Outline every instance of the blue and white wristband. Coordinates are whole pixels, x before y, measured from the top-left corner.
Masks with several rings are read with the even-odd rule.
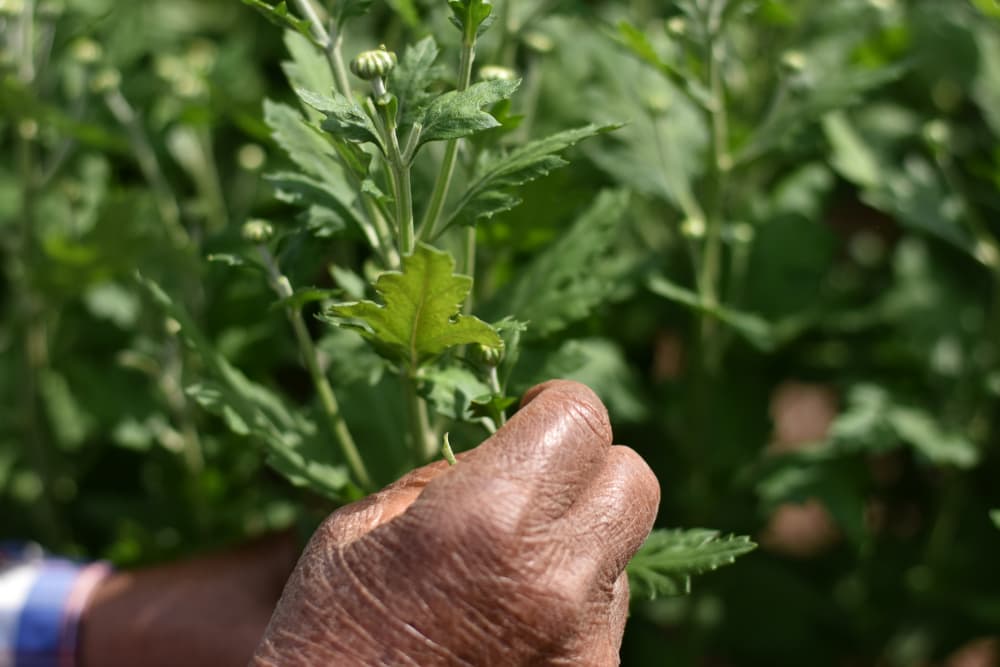
[[[15,548],[0,548],[0,667],[74,667],[77,663],[77,632],[80,620],[88,599],[96,587],[111,571],[106,563],[83,564],[64,559],[48,558],[36,545]]]

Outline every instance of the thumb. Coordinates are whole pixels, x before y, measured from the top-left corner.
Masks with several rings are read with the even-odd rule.
[[[449,466],[446,461],[441,460],[424,466],[413,471],[381,490],[361,500],[342,507],[327,518],[317,532],[314,538],[343,547],[355,541],[377,527],[390,521],[407,510],[431,481],[448,470]]]

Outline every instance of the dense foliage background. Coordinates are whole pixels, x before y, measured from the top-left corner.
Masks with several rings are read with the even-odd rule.
[[[570,164],[527,186],[522,205],[481,223],[476,313],[548,323],[527,333],[512,393],[548,376],[574,377],[590,383],[608,404],[618,439],[635,447],[654,466],[664,489],[660,526],[702,526],[758,536],[763,547],[731,567],[696,580],[690,596],[635,602],[622,656],[625,665],[996,665],[1000,604],[1000,497],[1000,8],[991,0],[703,0],[604,2],[496,2],[499,21],[484,37],[477,63],[512,66],[525,78],[506,113],[524,117],[495,141],[524,140],[590,122],[627,124],[574,148]],[[309,412],[315,397],[283,313],[260,274],[233,265],[248,249],[239,229],[249,217],[268,217],[280,230],[280,263],[294,284],[348,288],[352,276],[327,272],[330,263],[364,270],[364,246],[320,214],[277,200],[264,174],[293,168],[264,119],[263,99],[294,103],[281,63],[305,41],[287,36],[237,0],[0,0],[0,245],[4,270],[0,295],[0,537],[36,539],[54,550],[138,565],[190,554],[299,522],[307,528],[334,504],[290,484],[266,465],[262,450],[227,418],[210,415],[196,389],[208,365],[133,276],[139,268],[189,312],[213,348],[247,376]],[[309,317],[311,331],[334,365],[326,370],[379,483],[388,482],[414,463],[398,456],[403,407],[375,361],[359,352],[339,363],[352,341]],[[384,42],[396,51],[432,32],[450,69],[458,42],[437,0],[390,0],[351,24],[343,50],[348,55]],[[552,303],[577,304],[561,321],[544,319]],[[483,432],[453,432],[453,445],[471,446]]]

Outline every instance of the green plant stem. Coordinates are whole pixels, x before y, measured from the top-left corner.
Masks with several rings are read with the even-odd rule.
[[[326,58],[339,93],[353,100],[353,92],[348,75],[348,71],[342,55],[343,34],[338,31],[334,35],[334,26],[330,26],[329,31],[324,27],[317,11],[310,0],[295,0],[296,7],[311,22],[311,28],[316,39],[320,44]],[[397,268],[400,263],[399,254],[391,246],[391,232],[381,211],[371,195],[362,192],[360,196],[363,208],[372,227],[369,242],[379,254],[388,268]],[[356,190],[361,191],[361,182],[351,168],[348,161],[338,150],[338,155]]]
[[[495,366],[491,366],[488,375],[488,381],[491,392],[497,396],[502,396],[504,392],[500,384],[497,369]],[[497,426],[503,426],[506,422],[506,414],[504,410],[499,410],[499,422]]]
[[[41,485],[41,492],[34,505],[40,527],[47,542],[54,545],[59,544],[64,533],[54,501],[50,495],[52,487],[52,473],[49,460],[49,449],[38,413],[38,380],[40,374],[48,364],[48,336],[43,306],[32,285],[31,273],[38,260],[34,242],[35,220],[35,196],[37,192],[36,161],[34,138],[21,130],[20,123],[28,121],[20,118],[16,128],[18,164],[21,184],[21,218],[8,268],[17,302],[23,339],[23,377],[19,387],[22,400],[21,417],[25,436],[24,449]],[[34,0],[25,0],[21,17],[18,77],[24,85],[30,86],[34,81],[36,71],[34,60]]]
[[[311,0],[293,0],[297,9],[310,23],[311,31],[323,50],[332,70],[339,92],[350,99],[352,94],[346,67],[342,55],[342,33],[332,34],[334,29],[332,25],[329,30],[325,28],[317,10]]]
[[[723,222],[726,181],[731,159],[728,153],[728,128],[727,105],[721,70],[722,66],[722,55],[716,32],[719,26],[709,25],[707,31],[706,55],[708,84],[712,100],[706,111],[707,120],[711,128],[709,142],[709,165],[706,196],[706,235],[703,247],[698,288],[701,302],[711,309],[719,305],[719,284],[721,276],[722,252],[721,234]],[[707,312],[701,315],[700,334],[703,346],[702,351],[703,359],[710,373],[714,373],[718,366],[721,352],[714,339],[718,328],[714,314]]]
[[[387,152],[386,159],[389,169],[395,204],[398,246],[399,253],[404,256],[412,253],[415,239],[410,166],[400,148],[395,119],[389,105],[370,101],[378,110],[372,115],[381,120],[378,126],[383,135],[383,139]]]
[[[105,93],[103,97],[107,107],[116,120],[125,130],[140,170],[152,191],[160,217],[175,245],[185,248],[190,242],[190,238],[181,221],[180,207],[166,178],[140,119],[134,109],[118,88],[113,88]]]
[[[447,142],[443,159],[428,206],[420,224],[421,238],[432,238],[436,237],[441,216],[447,198],[454,172],[460,140],[452,139]],[[474,34],[464,39],[461,51],[458,76],[457,88],[459,92],[466,90],[471,83],[472,69],[475,57],[476,36]]]
[[[434,457],[438,451],[433,431],[431,427],[426,403],[417,392],[416,381],[411,375],[407,375],[403,378],[403,388],[406,398],[408,415],[410,422],[410,432],[413,450],[420,464]]]
[[[310,375],[318,395],[332,435],[337,442],[356,480],[365,489],[373,488],[372,480],[341,412],[334,392],[321,366],[318,353],[299,309],[290,306],[285,311],[293,329],[302,359]],[[285,299],[293,295],[294,291],[288,279],[280,271],[274,258],[266,247],[260,245],[258,249],[268,271],[272,287],[279,297]]]

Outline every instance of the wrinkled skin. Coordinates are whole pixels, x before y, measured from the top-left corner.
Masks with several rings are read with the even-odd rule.
[[[332,514],[312,538],[289,582],[252,663],[257,666],[324,665],[408,665],[426,667],[438,665],[616,665],[628,607],[628,587],[623,568],[651,530],[659,500],[659,486],[651,470],[633,450],[612,444],[606,409],[589,389],[579,384],[556,380],[533,388],[525,397],[522,409],[495,436],[461,457],[454,469],[441,462],[419,469],[379,493]]]

